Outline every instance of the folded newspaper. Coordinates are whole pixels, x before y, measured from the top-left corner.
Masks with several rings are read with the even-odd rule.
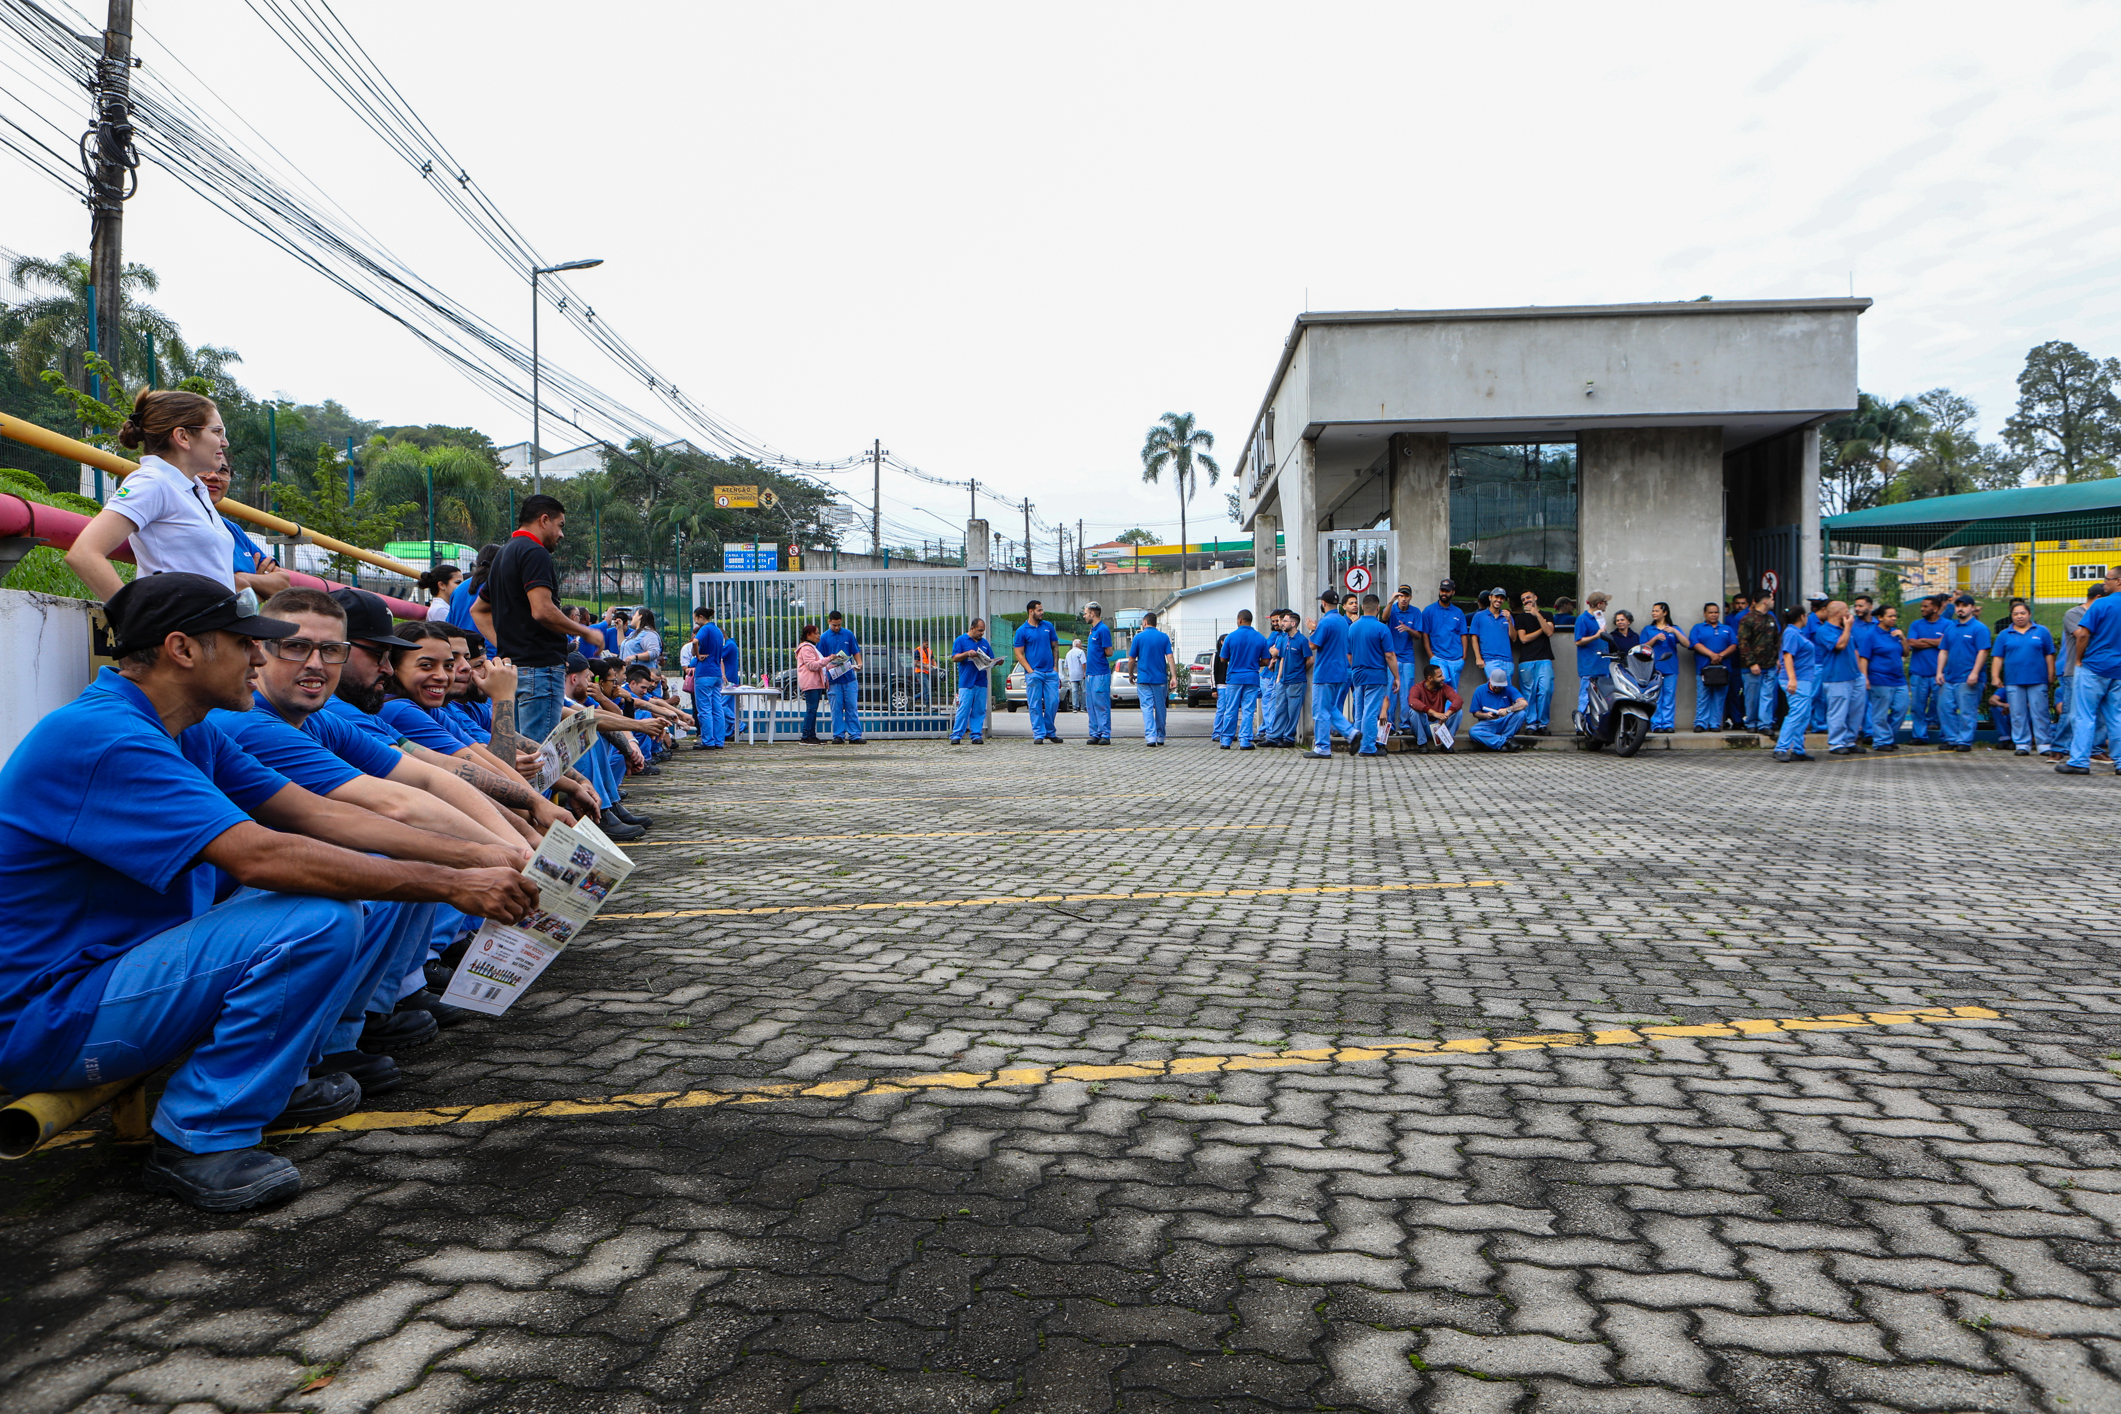
[[[857,669],[851,656],[844,652],[837,652],[824,659],[825,674],[830,681],[840,681],[855,673]]]
[[[973,667],[980,670],[989,670],[1001,660],[983,651],[975,650],[963,661]]]
[[[589,748],[596,738],[596,713],[594,709],[565,712],[559,722],[538,748],[542,759],[536,788],[540,795],[550,790],[561,777]]]
[[[524,872],[540,890],[540,905],[516,926],[483,921],[443,994],[448,1004],[499,1016],[521,996],[564,947],[600,910],[610,895],[635,869],[634,862],[590,820],[552,826]]]

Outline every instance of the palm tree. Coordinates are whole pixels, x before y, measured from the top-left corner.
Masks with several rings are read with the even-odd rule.
[[[414,521],[413,538],[424,538],[429,492],[428,472],[432,470],[433,520],[437,540],[460,538],[476,542],[483,526],[495,523],[506,492],[498,470],[487,456],[471,448],[448,443],[425,449],[411,442],[403,441],[372,449],[363,459],[366,486],[374,491],[379,504],[415,503]]]
[[[1214,445],[1213,433],[1195,428],[1195,414],[1167,412],[1149,431],[1141,453],[1144,482],[1157,483],[1167,468],[1174,472],[1180,501],[1181,523],[1180,552],[1181,588],[1186,587],[1186,506],[1197,485],[1199,470],[1205,470],[1211,487],[1220,477],[1219,463],[1206,452]]]
[[[71,387],[86,386],[85,356],[88,344],[87,293],[92,275],[88,261],[70,253],[56,260],[19,256],[9,268],[9,279],[20,287],[43,292],[0,311],[0,343],[9,346],[15,366],[24,378],[33,380],[45,369],[56,369]],[[128,263],[121,284],[124,347],[115,358],[108,349],[101,352],[127,386],[145,386],[152,376],[164,387],[187,377],[204,377],[219,387],[228,382],[227,365],[242,361],[233,350],[209,346],[190,347],[183,342],[173,319],[141,301],[138,295],[158,289],[158,279],[150,267]]]

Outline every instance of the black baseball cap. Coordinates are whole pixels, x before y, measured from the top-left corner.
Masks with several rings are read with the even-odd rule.
[[[347,636],[350,641],[376,647],[411,648],[418,645],[393,633],[394,619],[383,600],[375,594],[354,588],[342,588],[330,591],[330,596],[345,611],[347,619]]]
[[[259,599],[250,588],[238,590],[209,577],[186,572],[169,572],[140,576],[120,588],[104,607],[117,639],[115,652],[120,656],[160,645],[171,632],[197,636],[214,631],[226,631],[256,639],[282,639],[301,631],[295,623],[259,616]]]
[[[1319,597],[1319,603],[1330,606],[1337,606],[1340,602],[1340,595],[1333,589],[1329,587],[1322,591]]]
[[[1955,605],[1974,605],[1979,602],[1971,595],[1966,593],[1960,593],[1951,601]]]
[[[1445,593],[1455,593],[1457,588],[1453,580],[1447,578],[1440,581],[1438,585],[1438,591]]]
[[[565,659],[565,672],[569,675],[587,671],[590,665],[586,657],[579,653],[570,652]]]

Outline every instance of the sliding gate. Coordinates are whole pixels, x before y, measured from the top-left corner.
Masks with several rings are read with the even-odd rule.
[[[946,736],[956,697],[955,665],[949,662],[952,641],[977,617],[985,617],[984,575],[960,570],[701,573],[693,576],[693,606],[712,604],[720,631],[738,644],[743,682],[777,689],[779,700],[772,700],[775,738],[798,735],[804,706],[796,682],[796,648],[805,624],[828,630],[827,615],[838,610],[860,644],[859,701],[864,734],[897,737]],[[820,702],[820,735],[829,731],[829,702]]]

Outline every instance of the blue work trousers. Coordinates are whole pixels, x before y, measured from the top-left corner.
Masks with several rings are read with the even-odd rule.
[[[1650,726],[1652,731],[1669,732],[1676,729],[1676,694],[1677,674],[1659,671],[1654,674],[1656,686],[1655,705]],[[1699,719],[1697,705],[1697,724]]]
[[[355,1050],[367,1012],[391,1013],[399,999],[402,980],[425,964],[438,904],[405,902],[365,902],[360,958],[343,979],[335,1020],[322,1045],[324,1055]]]
[[[79,1053],[48,1077],[5,1077],[14,1090],[73,1089],[150,1073],[190,1051],[168,1080],[152,1122],[156,1134],[190,1153],[207,1153],[253,1147],[322,1054],[320,1044],[362,953],[363,922],[361,904],[245,889],[206,913],[146,940],[110,962],[104,994]]]
[[[1138,682],[1137,687],[1143,722],[1143,737],[1146,744],[1159,744],[1165,741],[1166,721],[1168,706],[1168,682]]]
[[[957,703],[950,736],[952,743],[968,738],[976,743],[983,740],[991,686],[983,682],[976,686],[961,686],[958,691]]]
[[[1953,747],[1973,742],[1978,716],[1979,688],[1959,679],[1946,681],[1938,688],[1938,705],[1941,729],[1945,743]]]
[[[1933,733],[1941,737],[1940,702],[1940,688],[1933,677],[1913,676],[1909,682],[1910,708],[1912,716],[1911,738],[1914,743],[1926,743]]]
[[[2012,743],[2016,749],[2045,752],[2049,749],[2052,735],[2049,711],[2049,691],[2045,684],[2022,686],[2006,686],[2004,690],[2011,728]]]
[[[1026,674],[1027,711],[1030,717],[1034,741],[1050,738],[1057,739],[1056,720],[1060,689],[1059,673],[1053,671],[1031,671]]]
[[[1526,715],[1524,710],[1510,712],[1501,717],[1475,721],[1471,727],[1469,734],[1472,741],[1493,750],[1504,750],[1523,726]]]
[[[1276,708],[1275,729],[1268,734],[1272,738],[1291,743],[1295,741],[1299,729],[1307,684],[1305,678],[1299,673],[1268,689]]]
[[[1225,682],[1219,692],[1214,734],[1218,744],[1228,745],[1233,741],[1248,747],[1253,743],[1259,692],[1258,684]]]
[[[862,733],[859,710],[859,673],[851,673],[836,681],[828,680],[828,696],[830,704],[833,741],[862,740]]]
[[[1340,710],[1340,699],[1350,686],[1345,682],[1313,683],[1311,706],[1314,723],[1314,750],[1320,753],[1330,754],[1333,733],[1337,730],[1345,737],[1353,739],[1355,730]]]
[[[2085,668],[2081,664],[2072,676],[2070,753],[2069,764],[2087,767],[2091,751],[2102,741],[2110,745],[2121,738],[2121,677],[2106,677]]]
[[[1696,664],[1696,699],[1693,725],[1699,731],[1717,731],[1723,728],[1731,685],[1727,679],[1731,668],[1725,667],[1727,681],[1721,686],[1709,686],[1703,679],[1703,665]]]
[[[1776,752],[1796,756],[1805,754],[1805,736],[1811,718],[1815,686],[1811,681],[1801,678],[1795,691],[1788,690],[1787,679],[1777,679],[1781,681],[1786,693],[1786,708],[1775,747]]]
[[[1744,724],[1748,730],[1764,733],[1772,729],[1774,713],[1774,674],[1766,669],[1756,672],[1749,669],[1743,673],[1742,682],[1744,709]]]
[[[696,669],[694,693],[694,714],[703,744],[711,748],[722,747],[728,736],[723,710],[724,700],[720,690],[722,685],[719,677],[710,679]]]
[[[1527,701],[1524,730],[1545,730],[1549,725],[1554,686],[1555,666],[1553,660],[1535,660],[1518,663],[1517,667],[1520,689]]]
[[[1396,727],[1411,728],[1416,714],[1410,703],[1412,689],[1419,681],[1421,671],[1411,648],[1397,648],[1397,679],[1393,694],[1393,720]]]
[[[1910,696],[1907,684],[1870,686],[1867,696],[1868,715],[1867,730],[1875,746],[1896,744],[1900,725],[1908,716]]]
[[[1827,697],[1822,669],[1814,673],[1809,684],[1811,689],[1808,731],[1816,733],[1827,731]]]
[[[1464,668],[1464,656],[1454,658],[1432,657],[1430,661],[1443,669],[1446,683],[1455,689],[1459,688]]]
[[[1386,682],[1353,684],[1353,701],[1354,725],[1360,727],[1360,754],[1368,755],[1380,754],[1379,739],[1386,697],[1390,689]],[[1352,741],[1356,733],[1351,728],[1346,734]]]
[[[535,742],[542,742],[560,722],[565,698],[565,665],[552,666],[518,669],[518,685],[515,699],[517,732]]]
[[[1859,679],[1823,683],[1820,688],[1826,703],[1828,746],[1833,749],[1854,747],[1864,726],[1866,711],[1865,684]]]
[[[1111,694],[1112,676],[1108,673],[1088,676],[1083,679],[1088,719],[1086,730],[1092,740],[1109,740],[1111,729]]]

